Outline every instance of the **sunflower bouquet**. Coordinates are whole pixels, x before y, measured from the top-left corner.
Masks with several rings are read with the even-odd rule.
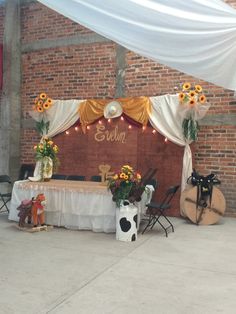
[[[56,171],[59,164],[59,160],[57,156],[59,149],[57,145],[49,138],[45,136],[43,136],[38,144],[34,146],[35,156],[36,161],[41,161],[40,174],[41,179],[43,179],[45,175],[48,176],[48,174],[53,172]]]
[[[40,95],[36,97],[34,102],[33,109],[39,116],[40,114],[39,121],[36,122],[36,128],[40,135],[42,136],[47,134],[49,129],[49,125],[50,123],[47,119],[46,114],[47,116],[47,110],[51,107],[53,102],[51,98],[46,95],[48,94],[44,93],[41,93]]]
[[[144,190],[145,190],[145,186],[142,184],[141,179],[141,175],[137,172],[134,171],[132,167],[128,165],[121,166],[121,170],[117,173],[110,179],[108,183],[108,187],[110,190],[113,196],[113,201],[116,202],[117,207],[120,207],[122,201],[128,200],[132,203],[141,201],[141,197]]]
[[[182,87],[182,91],[178,95],[179,100],[181,107],[181,111],[183,118],[182,127],[184,136],[186,140],[194,141],[197,139],[197,135],[199,130],[199,124],[197,120],[203,117],[206,111],[207,106],[203,107],[206,102],[206,97],[201,86],[202,85],[196,85],[192,86],[189,82],[185,82]]]

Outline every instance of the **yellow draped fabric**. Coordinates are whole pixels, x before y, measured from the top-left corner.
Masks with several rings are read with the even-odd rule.
[[[124,113],[131,118],[136,121],[143,125],[147,125],[151,108],[149,97],[143,97],[133,97],[113,99],[118,102],[119,102],[122,107]],[[82,128],[85,132],[86,126],[92,123],[103,116],[104,110],[107,104],[114,100],[104,99],[89,99],[80,104],[79,111],[80,120]]]

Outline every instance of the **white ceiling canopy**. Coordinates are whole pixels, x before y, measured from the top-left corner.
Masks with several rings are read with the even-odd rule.
[[[136,53],[183,72],[228,89],[236,90],[236,10],[220,0],[174,0],[168,1],[162,0],[60,0],[38,0],[38,1],[63,15],[105,37],[114,41]]]

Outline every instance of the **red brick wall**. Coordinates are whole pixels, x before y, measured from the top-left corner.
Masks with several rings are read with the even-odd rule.
[[[35,96],[43,90],[53,98],[58,99],[113,98],[115,94],[116,74],[115,49],[116,45],[112,43],[97,43],[47,49],[22,54],[22,116],[27,117]],[[134,153],[128,153],[130,147],[124,150],[114,147],[112,156],[108,146],[103,146],[93,143],[91,131],[86,136],[74,133],[67,137],[64,133],[55,138],[60,147],[61,171],[69,174],[76,170],[79,174],[85,167],[81,166],[86,162],[86,176],[90,176],[96,169],[98,163],[112,159],[114,165],[130,162],[142,170],[151,165],[158,168],[157,176],[162,189],[173,183],[180,182],[183,149],[171,143],[163,144],[163,139],[161,135],[141,134],[139,130],[132,130],[129,146],[133,145]],[[129,96],[136,96],[143,95],[150,96],[175,93],[175,87],[186,81],[201,84],[207,92],[207,97],[211,105],[208,115],[217,114],[229,114],[236,113],[236,102],[232,92],[189,76],[127,51],[126,56],[125,85],[124,95]],[[236,143],[236,127],[223,126],[203,126],[199,134],[199,139],[194,145],[195,156],[194,167],[203,174],[207,174],[212,171],[219,174],[222,184],[221,188],[226,197],[228,211],[236,211],[235,203],[236,171],[235,163]],[[43,39],[57,39],[91,32],[83,27],[37,3],[33,3],[22,6],[22,44],[34,42]],[[31,130],[24,130],[22,134],[22,162],[33,162],[32,146],[38,141],[37,133]],[[236,7],[236,0],[232,1],[226,1]],[[68,163],[72,157],[73,163]],[[73,166],[68,168],[68,164]],[[172,214],[177,214],[175,210]]]

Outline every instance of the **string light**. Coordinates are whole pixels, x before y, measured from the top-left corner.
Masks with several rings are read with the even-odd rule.
[[[124,117],[122,115],[120,119],[122,120],[120,121],[124,121]]]
[[[146,130],[146,126],[143,126],[142,129],[144,132]]]
[[[86,128],[88,130],[90,130],[90,126],[88,124]]]
[[[127,127],[130,129],[132,129],[132,126],[130,125]]]
[[[77,125],[75,128],[76,133],[79,129],[79,127]]]
[[[100,120],[97,122],[100,124],[102,124],[102,121]]]
[[[156,134],[156,130],[154,128],[152,131],[153,134]]]
[[[111,121],[110,117],[108,120],[108,123],[112,122]]]
[[[166,137],[164,141],[165,141],[166,144],[168,141],[168,139]]]
[[[69,136],[70,132],[68,130],[65,132],[67,136],[68,134]]]

